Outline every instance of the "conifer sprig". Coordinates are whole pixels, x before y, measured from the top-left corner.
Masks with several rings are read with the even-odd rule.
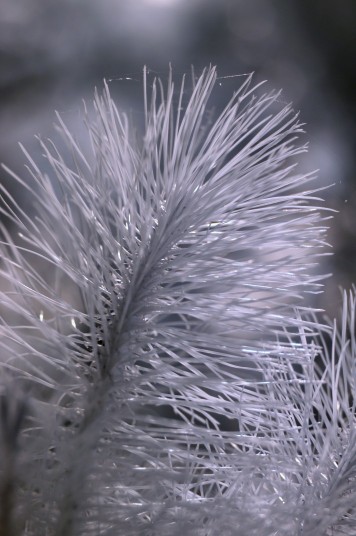
[[[320,201],[310,183],[313,176],[298,173],[294,159],[307,149],[298,142],[303,127],[290,106],[280,108],[278,93],[262,93],[249,76],[216,118],[211,120],[211,97],[216,81],[216,69],[207,68],[188,91],[185,79],[177,90],[170,75],[167,86],[155,79],[149,92],[145,74],[145,130],[141,142],[136,141],[127,118],[117,110],[107,86],[94,96],[94,118],[87,116],[89,151],[81,148],[59,116],[59,129],[69,151],[59,151],[53,141],[40,141],[45,165],[36,163],[28,154],[29,181],[11,174],[37,212],[27,212],[2,188],[2,276],[9,289],[1,292],[2,322],[2,377],[4,385],[13,380],[27,394],[29,411],[23,418],[16,459],[10,510],[0,517],[15,536],[144,535],[277,535],[352,534],[354,530],[354,461],[356,454],[354,426],[354,296],[345,299],[341,333],[335,325],[325,326],[304,313],[303,296],[322,287],[314,268],[324,245],[325,223],[319,212]],[[6,415],[0,412],[2,437],[12,437],[20,422],[15,410],[13,433]],[[0,482],[9,474],[1,467]],[[331,333],[332,349],[326,347]]]

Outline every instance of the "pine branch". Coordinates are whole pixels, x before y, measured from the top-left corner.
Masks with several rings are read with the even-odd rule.
[[[302,301],[306,293],[321,291],[321,278],[314,269],[324,248],[325,216],[320,216],[318,192],[309,185],[314,176],[298,173],[293,161],[307,148],[298,141],[303,129],[290,105],[280,109],[278,93],[261,94],[249,76],[213,122],[209,118],[210,100],[216,81],[216,69],[209,68],[196,80],[190,93],[184,79],[177,91],[170,75],[167,86],[155,79],[149,96],[145,77],[145,131],[141,143],[136,142],[126,117],[118,112],[107,87],[94,100],[95,119],[86,114],[90,151],[81,148],[58,115],[60,131],[70,155],[60,152],[52,141],[40,141],[48,174],[27,154],[31,181],[10,174],[26,192],[37,216],[23,210],[4,188],[1,212],[15,233],[2,224],[3,276],[10,289],[1,293],[4,362],[0,365],[4,384],[11,375],[31,400],[31,415],[22,426],[18,478],[13,478],[12,506],[0,523],[13,527],[13,536],[146,535],[314,535],[356,533],[354,517],[354,324],[355,298],[345,298],[341,332],[332,324],[322,325]],[[7,476],[3,471],[0,491],[6,488]],[[326,346],[329,336],[333,342],[331,353]]]

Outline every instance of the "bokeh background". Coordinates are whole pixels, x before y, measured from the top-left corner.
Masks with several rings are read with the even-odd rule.
[[[216,64],[221,77],[254,72],[256,81],[267,80],[268,88],[283,89],[282,101],[293,101],[295,108],[301,110],[301,118],[307,125],[310,150],[302,165],[308,170],[319,169],[318,186],[334,185],[323,193],[327,205],[339,211],[334,216],[328,238],[334,247],[334,256],[325,258],[325,271],[334,273],[333,278],[326,281],[326,292],[319,303],[333,316],[340,303],[339,285],[348,288],[356,278],[356,128],[355,100],[356,30],[356,0],[185,0],[0,0],[0,161],[23,176],[24,158],[18,146],[21,141],[32,155],[39,151],[34,135],[53,136],[54,109],[59,111],[68,125],[82,122],[82,99],[91,100],[95,86],[102,87],[103,78],[107,79],[121,109],[142,120],[142,69],[145,64],[152,72],[166,78],[170,62],[177,76],[190,71],[192,64],[198,73],[208,63]],[[221,100],[239,84],[239,78],[221,78]],[[6,173],[0,170],[0,181],[12,190],[14,185]],[[26,205],[20,191],[12,191]]]

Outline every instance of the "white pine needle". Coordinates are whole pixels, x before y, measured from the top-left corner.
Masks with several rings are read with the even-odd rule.
[[[145,78],[145,132],[141,143],[135,142],[131,125],[115,106],[107,87],[94,101],[95,118],[87,119],[91,151],[82,150],[59,116],[60,130],[71,156],[64,156],[51,141],[40,141],[49,175],[28,155],[31,182],[11,174],[37,212],[26,212],[2,188],[2,277],[8,289],[1,292],[1,376],[4,389],[0,404],[0,536],[112,536],[271,536],[356,534],[355,487],[356,437],[354,426],[355,400],[355,296],[345,296],[341,330],[331,322],[325,326],[303,311],[303,294],[320,291],[321,283],[314,269],[324,244],[324,222],[318,211],[319,200],[309,184],[312,176],[298,173],[293,160],[306,149],[297,141],[303,129],[290,106],[280,109],[277,93],[261,94],[248,78],[213,121],[209,102],[216,80],[215,68],[207,68],[188,91],[185,80],[177,91],[170,75],[167,87],[156,79],[149,97]],[[25,394],[11,396],[12,383]],[[10,235],[6,227],[10,222],[16,233]]]

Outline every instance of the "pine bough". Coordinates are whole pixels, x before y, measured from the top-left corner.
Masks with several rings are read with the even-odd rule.
[[[91,150],[83,151],[59,117],[60,129],[68,150],[65,158],[52,142],[41,142],[47,175],[28,154],[30,181],[13,175],[37,213],[26,212],[3,188],[2,195],[1,389],[0,394],[0,536],[113,536],[302,536],[356,534],[355,333],[355,296],[345,294],[341,323],[321,321],[303,303],[303,294],[321,290],[315,266],[324,246],[325,218],[310,183],[312,176],[296,173],[295,157],[306,150],[298,141],[302,128],[290,106],[280,108],[277,93],[259,95],[249,76],[214,121],[211,117],[209,99],[216,83],[215,68],[207,68],[188,92],[185,80],[176,90],[170,75],[167,86],[157,79],[144,93],[145,133],[138,143],[125,116],[119,113],[107,89],[95,96],[94,115],[87,122]]]

